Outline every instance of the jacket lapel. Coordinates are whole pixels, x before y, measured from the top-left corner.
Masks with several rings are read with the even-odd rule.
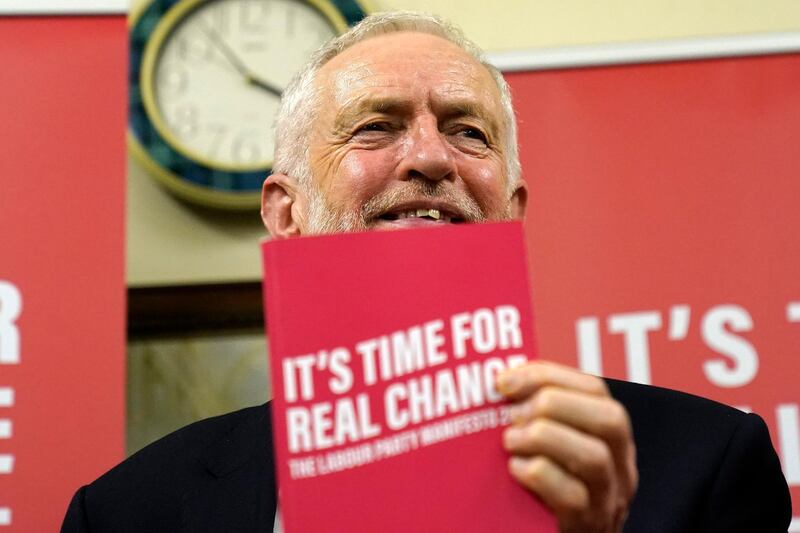
[[[254,532],[272,533],[276,504],[276,496],[271,435],[271,420],[269,404],[244,420],[223,437],[206,448],[197,459],[199,468],[204,469],[206,474],[196,489],[188,494],[182,510],[182,521],[185,533]]]

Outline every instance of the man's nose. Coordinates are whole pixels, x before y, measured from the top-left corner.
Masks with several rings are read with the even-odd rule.
[[[437,121],[433,120],[421,121],[413,126],[408,133],[407,142],[409,143],[408,150],[402,163],[402,174],[405,179],[420,178],[435,181],[454,179],[457,173],[457,169],[452,149],[444,135],[439,131]]]

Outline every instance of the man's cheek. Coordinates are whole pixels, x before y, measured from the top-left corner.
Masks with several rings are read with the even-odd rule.
[[[367,158],[357,153],[352,153],[343,159],[341,167],[342,173],[350,181],[355,185],[362,184],[370,180],[370,172],[374,173],[374,168],[371,172],[368,162],[365,161]]]
[[[508,204],[507,191],[504,174],[494,165],[483,165],[472,169],[472,180],[465,180],[473,195],[487,216],[493,218],[497,218],[507,212]]]
[[[340,187],[342,183],[350,183],[348,162],[351,150],[346,147],[336,146],[329,146],[319,151],[312,154],[312,170],[315,178],[319,184],[321,190],[327,192]]]
[[[389,155],[384,152],[380,153],[369,151],[354,151],[342,160],[341,168],[343,179],[347,181],[352,188],[373,195],[385,189],[393,177],[394,166]]]
[[[341,159],[338,163],[334,173],[331,177],[329,184],[325,191],[328,205],[340,212],[359,212],[363,204],[380,190],[376,179],[374,179],[375,169],[371,169],[363,160],[351,153]]]

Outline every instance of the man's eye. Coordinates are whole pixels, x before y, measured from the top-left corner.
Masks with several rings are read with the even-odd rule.
[[[485,134],[480,130],[476,128],[464,128],[458,132],[460,136],[481,141],[485,143],[487,142],[487,138]]]
[[[372,122],[362,126],[357,129],[356,133],[365,132],[382,132],[389,131],[390,127],[389,123],[381,122]]]

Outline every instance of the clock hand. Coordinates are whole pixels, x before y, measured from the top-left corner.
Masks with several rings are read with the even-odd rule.
[[[248,84],[249,83],[275,95],[276,96],[281,97],[282,93],[281,89],[258,77],[254,75],[251,75],[247,77]]]
[[[208,39],[222,54],[228,61],[243,77],[247,78],[250,73],[244,64],[235,53],[219,36],[216,32],[202,24],[199,24],[200,29]]]
[[[280,97],[282,93],[280,89],[251,73],[244,63],[234,51],[221,37],[218,33],[202,24],[199,26],[210,42],[215,45],[229,62],[245,79],[248,84],[253,85],[273,94]]]

